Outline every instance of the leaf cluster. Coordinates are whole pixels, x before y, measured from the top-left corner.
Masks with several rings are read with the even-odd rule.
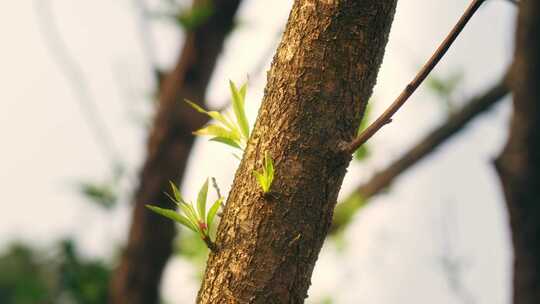
[[[146,207],[154,212],[181,224],[199,235],[204,242],[212,249],[213,244],[210,235],[210,230],[214,222],[215,218],[223,200],[221,196],[212,204],[207,212],[206,208],[208,189],[208,178],[199,191],[196,206],[185,201],[176,185],[171,182],[172,196],[168,195],[178,208],[178,212],[171,209],[161,208],[156,206],[148,205]]]
[[[265,152],[264,162],[263,167],[261,172],[254,170],[253,173],[255,176],[260,186],[263,191],[263,193],[268,193],[270,190],[270,188],[274,178],[274,166],[272,158],[269,156],[267,152]]]
[[[211,141],[219,142],[240,150],[244,151],[250,136],[250,132],[249,123],[245,111],[245,101],[247,89],[247,84],[243,84],[239,89],[234,82],[230,81],[229,84],[231,95],[234,116],[223,114],[217,111],[208,111],[192,101],[185,100],[190,106],[200,113],[207,115],[215,121],[192,133],[201,136],[211,136]],[[215,201],[206,214],[206,204],[208,188],[208,178],[200,190],[198,195],[196,208],[192,203],[186,202],[181,195],[177,187],[171,182],[172,193],[171,200],[177,204],[179,212],[150,205],[146,205],[152,211],[179,223],[198,234],[201,238],[211,250],[215,250],[215,245],[210,237],[210,232],[216,215],[223,201],[216,186],[219,198]],[[264,162],[262,172],[254,170],[253,173],[262,189],[263,193],[268,193],[274,178],[274,166],[272,158],[265,152]]]
[[[186,100],[187,103],[198,112],[205,114],[216,121],[216,123],[211,123],[204,127],[192,133],[201,136],[211,136],[211,141],[216,141],[230,146],[243,151],[247,144],[250,134],[249,124],[245,112],[245,99],[247,88],[247,84],[242,85],[239,89],[232,81],[229,82],[232,100],[232,104],[234,115],[234,119],[230,115],[222,114],[216,111],[207,111],[192,101]]]

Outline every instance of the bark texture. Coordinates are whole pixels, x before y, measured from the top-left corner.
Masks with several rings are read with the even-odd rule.
[[[510,85],[514,95],[514,110],[510,126],[510,132],[508,141],[502,153],[495,163],[501,180],[508,208],[512,239],[514,248],[513,304],[533,304],[540,303],[540,1],[534,0],[521,0],[519,4],[519,10],[514,63]]]
[[[396,0],[333,1],[297,0],[293,6],[285,32],[269,73],[264,97],[255,127],[244,156],[236,175],[218,231],[217,240],[218,251],[210,256],[203,283],[198,296],[198,303],[303,303],[306,297],[313,268],[332,220],[333,210],[350,158],[338,152],[338,146],[353,139],[359,122],[372,91],[383,55],[395,9]],[[276,173],[270,194],[264,196],[252,173],[253,170],[260,170],[265,151],[275,160]]]
[[[354,218],[354,214],[363,207],[365,203],[368,203],[370,198],[382,192],[389,187],[396,178],[423,159],[465,128],[474,118],[485,112],[509,93],[509,89],[505,78],[482,94],[474,98],[470,101],[460,110],[448,118],[446,122],[439,127],[435,129],[387,167],[374,175],[366,182],[359,185],[352,195],[359,195],[360,201],[346,198],[345,202],[338,204],[334,213],[334,217],[331,229],[331,233],[335,233],[339,231],[347,225]]]
[[[169,200],[164,194],[170,181],[181,182],[194,140],[191,132],[203,126],[208,120],[203,116],[194,114],[193,110],[185,105],[184,98],[199,102],[203,100],[208,83],[225,38],[232,28],[234,18],[241,0],[213,0],[213,14],[200,26],[188,33],[181,54],[175,67],[165,78],[162,84],[157,112],[148,142],[146,159],[140,177],[140,183],[133,199],[134,208],[127,246],[114,273],[111,285],[110,303],[143,304],[159,303],[159,286],[164,267],[172,252],[172,245],[175,234],[175,227],[173,222],[148,211],[144,206],[150,203],[163,207],[172,208]],[[200,0],[194,2],[195,6],[208,1]]]

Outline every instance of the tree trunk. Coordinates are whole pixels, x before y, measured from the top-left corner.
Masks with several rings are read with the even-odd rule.
[[[350,157],[340,153],[338,147],[353,139],[376,80],[376,76],[382,59],[395,9],[396,0],[350,0],[336,1],[296,0],[293,6],[285,32],[269,73],[265,94],[254,130],[235,178],[219,228],[216,242],[218,251],[210,255],[203,283],[198,296],[198,303],[303,303],[306,297],[313,268],[331,223],[333,210]],[[274,159],[276,171],[270,194],[264,196],[252,172],[261,169],[265,151]]]
[[[510,82],[510,86],[514,95],[514,110],[511,122],[509,138],[504,150],[495,163],[501,180],[508,208],[514,251],[513,304],[535,304],[540,303],[540,96],[540,2],[536,0],[520,0],[519,5],[519,11],[514,64]]]
[[[234,17],[241,0],[213,0],[213,14],[200,26],[188,34],[176,67],[165,79],[161,87],[158,109],[148,142],[147,155],[140,179],[140,183],[133,200],[134,208],[127,246],[112,279],[110,295],[110,303],[143,304],[159,303],[158,290],[164,267],[172,252],[172,245],[175,234],[175,227],[173,222],[148,211],[143,205],[151,203],[168,208],[172,207],[164,193],[170,181],[181,182],[194,139],[191,132],[203,126],[207,120],[203,115],[194,115],[193,110],[187,107],[182,100],[186,98],[199,102],[203,100],[208,83],[225,38],[232,28]],[[193,4],[206,3],[206,0],[198,0]]]

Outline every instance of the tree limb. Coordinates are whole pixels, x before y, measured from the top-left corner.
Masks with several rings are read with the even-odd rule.
[[[357,149],[374,135],[381,128],[392,121],[392,117],[405,103],[434,68],[446,53],[472,17],[485,0],[473,0],[469,6],[439,47],[414,78],[405,88],[392,104],[388,108],[384,113],[380,116],[367,128],[351,142],[345,146],[344,151],[349,154],[354,153]]]
[[[344,228],[352,219],[355,213],[368,202],[370,198],[380,193],[389,186],[398,176],[417,163],[440,146],[457,133],[467,126],[467,124],[480,114],[488,110],[505,96],[509,93],[506,77],[485,92],[471,99],[463,108],[452,115],[441,125],[435,129],[387,167],[374,175],[367,182],[362,184],[351,194],[350,198],[354,195],[359,196],[360,200],[347,199],[336,207],[331,232],[334,233]]]

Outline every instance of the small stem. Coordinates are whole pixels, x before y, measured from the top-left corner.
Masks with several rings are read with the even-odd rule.
[[[202,238],[205,243],[209,249],[213,252],[217,252],[217,245],[208,237],[210,236],[205,236]]]
[[[376,132],[391,121],[393,116],[409,98],[426,78],[446,53],[465,26],[476,12],[481,5],[486,0],[473,0],[456,24],[435,52],[413,79],[383,114],[357,137],[345,147],[344,151],[351,154],[374,135]]]
[[[213,177],[211,177],[212,182],[212,186],[213,186],[218,196],[218,198],[221,198],[222,197],[221,192],[217,184],[217,182],[215,178]]]
[[[218,198],[222,198],[221,192],[218,186],[216,179],[213,177],[211,177],[212,182],[212,186],[213,186],[218,196]],[[225,206],[222,201],[221,204],[221,208],[224,209],[225,207]]]

